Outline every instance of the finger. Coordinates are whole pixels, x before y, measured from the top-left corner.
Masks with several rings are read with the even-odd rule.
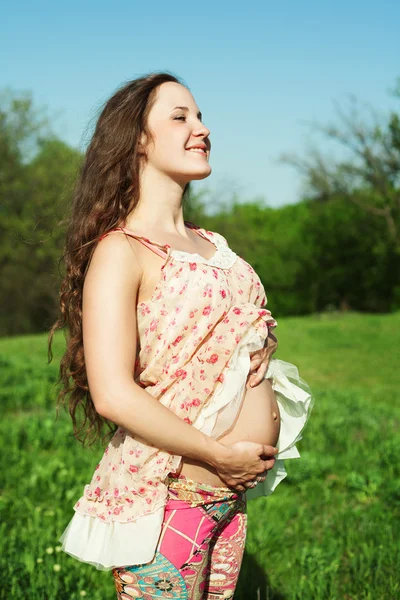
[[[248,387],[252,388],[259,384],[261,380],[258,380],[257,377],[253,376],[255,377],[250,378],[248,383]]]
[[[236,483],[231,484],[227,484],[229,488],[233,491],[237,492],[238,491],[243,491],[247,488],[243,485],[245,484],[239,484],[235,482]]]
[[[268,368],[268,361],[263,361],[259,367],[254,375],[255,378],[258,383],[263,380],[266,372],[267,372]]]
[[[249,354],[250,360],[254,360],[260,358],[260,357],[262,354],[261,350],[257,350]]]
[[[264,377],[268,367],[268,364],[267,364],[263,362],[259,367],[256,373],[251,375],[249,382],[250,387],[253,387],[262,381]]]
[[[251,360],[251,363],[260,363],[263,359],[264,355],[262,352],[258,352],[252,356],[250,360]]]
[[[254,488],[256,483],[257,483],[254,477],[253,478],[246,481],[244,485],[246,489],[249,489]]]
[[[263,444],[262,446],[262,450],[261,454],[270,457],[272,457],[278,453],[278,449],[275,447],[267,444]]]
[[[249,371],[251,373],[257,371],[257,370],[260,366],[262,363],[262,359],[258,359],[254,361],[253,360],[250,364]]]
[[[251,387],[253,387],[257,385],[263,380],[264,376],[264,372],[261,370],[254,374],[251,374],[249,378],[248,385]]]
[[[256,383],[253,379],[249,378],[248,382],[246,383],[246,387],[247,389],[251,389],[251,388],[255,387]]]
[[[267,471],[273,468],[275,463],[275,458],[272,458],[265,461],[263,461],[263,466],[264,470],[268,470]]]
[[[256,475],[255,477],[259,477],[258,478],[262,477],[266,478],[268,472],[263,466],[263,470],[259,471]]]

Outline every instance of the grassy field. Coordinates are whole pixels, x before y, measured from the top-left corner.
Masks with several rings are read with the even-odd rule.
[[[316,401],[312,417],[299,447],[302,458],[287,465],[288,476],[271,497],[252,500],[248,504],[249,524],[245,556],[234,600],[393,600],[400,597],[400,415],[399,400],[400,378],[400,313],[389,315],[366,315],[348,313],[319,315],[303,318],[278,318],[277,334],[279,345],[276,357],[296,364],[302,376],[312,388]],[[64,341],[61,334],[55,340],[55,358],[47,365],[47,335],[0,339],[0,393],[4,416],[1,422],[1,474],[0,523],[1,599],[76,600],[86,597],[95,600],[116,598],[111,574],[79,562],[60,551],[57,540],[73,514],[72,506],[82,492],[103,452],[102,445],[86,450],[71,436],[72,426],[66,414],[55,417],[55,382]]]

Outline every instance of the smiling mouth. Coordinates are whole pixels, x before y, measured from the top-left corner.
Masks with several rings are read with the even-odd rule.
[[[206,151],[199,148],[197,149],[187,149],[187,151],[192,153],[195,154],[199,154],[205,156],[207,156],[207,152]]]

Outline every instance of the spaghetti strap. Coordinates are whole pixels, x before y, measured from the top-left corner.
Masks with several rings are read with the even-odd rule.
[[[134,233],[128,229],[122,227],[118,227],[114,229],[107,232],[100,237],[99,241],[103,239],[106,236],[111,233],[118,232],[122,232],[127,234],[136,239],[151,250],[164,259],[168,255],[168,251],[162,251],[161,248],[170,248],[169,244],[161,244],[157,242],[153,242],[144,236],[140,236]]]
[[[186,226],[190,229],[191,229],[198,235],[207,241],[211,242],[214,246],[215,245],[214,243],[205,233],[206,230],[203,228],[190,221],[184,221],[184,222]]]

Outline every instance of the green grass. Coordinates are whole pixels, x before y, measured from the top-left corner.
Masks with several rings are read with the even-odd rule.
[[[301,459],[287,463],[288,477],[269,498],[258,498],[248,503],[249,524],[246,547],[235,600],[377,600],[400,598],[400,415],[399,400],[400,374],[400,313],[389,315],[371,315],[348,313],[278,319],[277,334],[279,345],[276,357],[296,364],[302,377],[310,384],[316,398],[314,410],[299,448]],[[53,386],[64,341],[62,335],[57,336],[53,363],[47,367],[46,335],[0,340],[0,391],[4,415],[1,424],[2,493],[0,497],[1,522],[0,526],[1,598],[38,600],[111,599],[115,594],[111,573],[99,571],[60,552],[57,540],[73,514],[72,506],[82,492],[103,452],[101,444],[92,449],[85,449],[71,437],[72,426],[66,413],[55,419],[55,390]]]

